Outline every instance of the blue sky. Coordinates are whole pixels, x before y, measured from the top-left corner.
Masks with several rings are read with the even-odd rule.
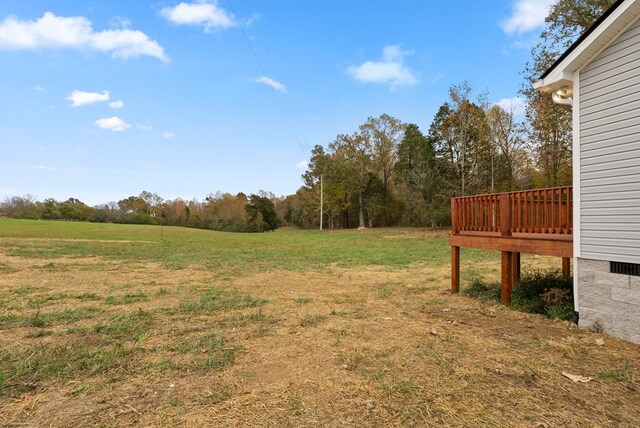
[[[147,190],[168,198],[200,199],[215,191],[256,193],[260,188],[282,195],[296,192],[311,148],[317,144],[326,145],[340,133],[351,133],[369,117],[387,113],[403,121],[417,123],[425,133],[438,107],[446,100],[448,87],[468,79],[477,90],[487,90],[495,103],[515,98],[530,48],[540,31],[550,0],[516,0],[437,2],[418,0],[395,1],[315,1],[283,0],[159,1],[83,0],[49,1],[3,0],[0,4],[0,196],[31,194],[39,199],[76,197],[91,205],[120,199]]]

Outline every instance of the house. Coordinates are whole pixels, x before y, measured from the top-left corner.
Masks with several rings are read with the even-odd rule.
[[[572,105],[573,115],[573,241],[575,310],[579,313],[579,326],[595,329],[632,342],[640,343],[640,0],[619,0],[554,63],[534,85],[536,89],[551,94],[555,102]]]

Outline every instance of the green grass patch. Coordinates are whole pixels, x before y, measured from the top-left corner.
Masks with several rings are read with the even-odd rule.
[[[149,297],[146,293],[142,292],[136,293],[127,293],[121,297],[112,295],[107,296],[105,299],[105,304],[110,305],[123,305],[136,303],[145,302],[149,301]]]
[[[79,300],[86,301],[88,300],[91,301],[101,300],[101,296],[97,295],[99,294],[88,292],[84,292],[86,293],[79,294],[74,296],[74,298]]]
[[[124,295],[123,300],[124,304],[129,304],[141,302],[145,302],[149,300],[149,298],[147,294],[143,292],[138,292],[140,293],[134,293],[132,294],[128,293]]]
[[[40,287],[32,285],[23,285],[13,290],[14,293],[19,296],[24,296],[43,290],[43,287]]]
[[[608,371],[604,371],[598,374],[598,378],[619,382],[635,382],[636,380],[635,375],[629,368],[627,360],[624,360],[620,368]]]
[[[385,299],[390,297],[394,292],[396,289],[396,284],[393,284],[390,283],[386,284],[378,285],[375,289],[375,291],[380,297]]]
[[[105,298],[105,304],[110,305],[115,305],[120,304],[120,300],[118,297],[111,295],[110,295]]]
[[[187,362],[182,361],[179,363],[170,363],[170,367],[174,369],[194,371],[218,370],[233,364],[235,362],[237,352],[243,349],[239,346],[231,345],[226,337],[213,333],[209,333],[199,336],[187,338],[173,343],[167,346],[168,350],[181,354],[187,355],[190,357]]]
[[[317,231],[285,229],[266,234],[244,234],[175,227],[68,222],[1,219],[0,224],[0,243],[6,254],[47,260],[46,268],[52,270],[64,268],[54,260],[60,257],[72,258],[99,257],[129,264],[143,262],[157,262],[172,270],[199,263],[222,277],[231,278],[277,269],[300,271],[313,270],[325,272],[330,265],[348,268],[368,266],[406,267],[410,265],[441,263],[449,257],[449,249],[445,235],[426,239],[414,229],[372,229],[362,234],[353,230]],[[468,260],[496,257],[479,252],[470,251],[464,255]],[[23,238],[3,242],[1,238]],[[403,239],[387,239],[396,236]]]
[[[149,330],[154,320],[154,315],[150,312],[140,310],[129,313],[111,316],[107,321],[95,325],[93,331],[107,338],[120,341],[127,341],[140,342],[148,337]]]
[[[496,283],[486,283],[477,277],[473,278],[469,285],[462,290],[462,294],[472,297],[484,300],[491,300],[500,301],[501,297],[500,284]]]
[[[13,267],[6,263],[2,262],[0,262],[0,274],[9,274],[14,273],[18,271],[18,269]]]
[[[18,395],[24,391],[38,388],[39,384],[51,378],[56,378],[64,381],[74,378],[91,376],[118,368],[125,370],[131,363],[132,359],[140,350],[136,348],[126,346],[119,342],[108,342],[98,338],[85,337],[62,344],[51,344],[41,343],[31,348],[21,349],[0,348],[0,395]]]
[[[317,314],[306,314],[301,317],[299,324],[303,327],[309,327],[317,325],[327,319],[327,315]]]
[[[262,308],[257,308],[259,310],[248,313],[240,313],[228,318],[225,322],[233,328],[238,327],[244,327],[249,326],[254,328],[253,335],[257,337],[262,337],[271,333],[272,327],[279,321],[276,319],[263,313]]]
[[[37,308],[35,312],[21,315],[6,315],[0,316],[0,329],[5,329],[17,327],[33,327],[42,328],[62,323],[66,324],[70,324],[81,320],[94,318],[96,314],[102,312],[102,309],[91,306],[86,306],[77,308],[64,310],[56,312],[44,312]]]
[[[387,395],[397,394],[410,395],[415,395],[420,392],[422,388],[414,382],[408,380],[404,380],[388,384],[383,384],[382,387],[383,392]]]

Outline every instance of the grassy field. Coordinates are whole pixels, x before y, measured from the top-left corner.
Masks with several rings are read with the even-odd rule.
[[[168,227],[0,220],[0,426],[518,426],[527,427],[640,426],[639,347],[598,334],[571,328],[568,323],[514,311],[499,304],[449,294],[449,250],[445,233],[411,229],[390,229],[326,232],[287,230],[261,234],[236,234]],[[494,281],[499,275],[499,254],[463,249],[463,286],[476,277]],[[559,267],[560,260],[525,255],[523,269]],[[591,377],[587,383],[572,383],[562,372]]]

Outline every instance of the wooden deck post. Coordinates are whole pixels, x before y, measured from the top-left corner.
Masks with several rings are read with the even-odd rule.
[[[451,261],[451,289],[452,293],[459,293],[460,287],[460,246],[452,246]],[[453,197],[451,200],[451,214],[452,234],[457,235],[459,231],[458,218],[458,213],[456,200]]]
[[[517,253],[506,251],[502,251],[501,270],[501,288],[502,304],[509,305],[511,301],[512,288],[515,276],[514,261]],[[511,236],[512,216],[510,199],[508,194],[500,194],[500,232],[503,237]]]
[[[451,289],[452,293],[458,293],[460,290],[460,247],[456,246],[453,246],[451,256]]]
[[[502,251],[501,268],[501,290],[502,304],[509,305],[511,301],[512,288],[513,284],[513,253],[506,251]]]
[[[512,254],[513,258],[512,263],[512,283],[514,284],[520,281],[521,273],[521,253],[519,252],[513,252]]]
[[[567,277],[570,276],[571,276],[571,271],[570,258],[566,257],[563,257],[562,260],[562,268],[563,276]]]

